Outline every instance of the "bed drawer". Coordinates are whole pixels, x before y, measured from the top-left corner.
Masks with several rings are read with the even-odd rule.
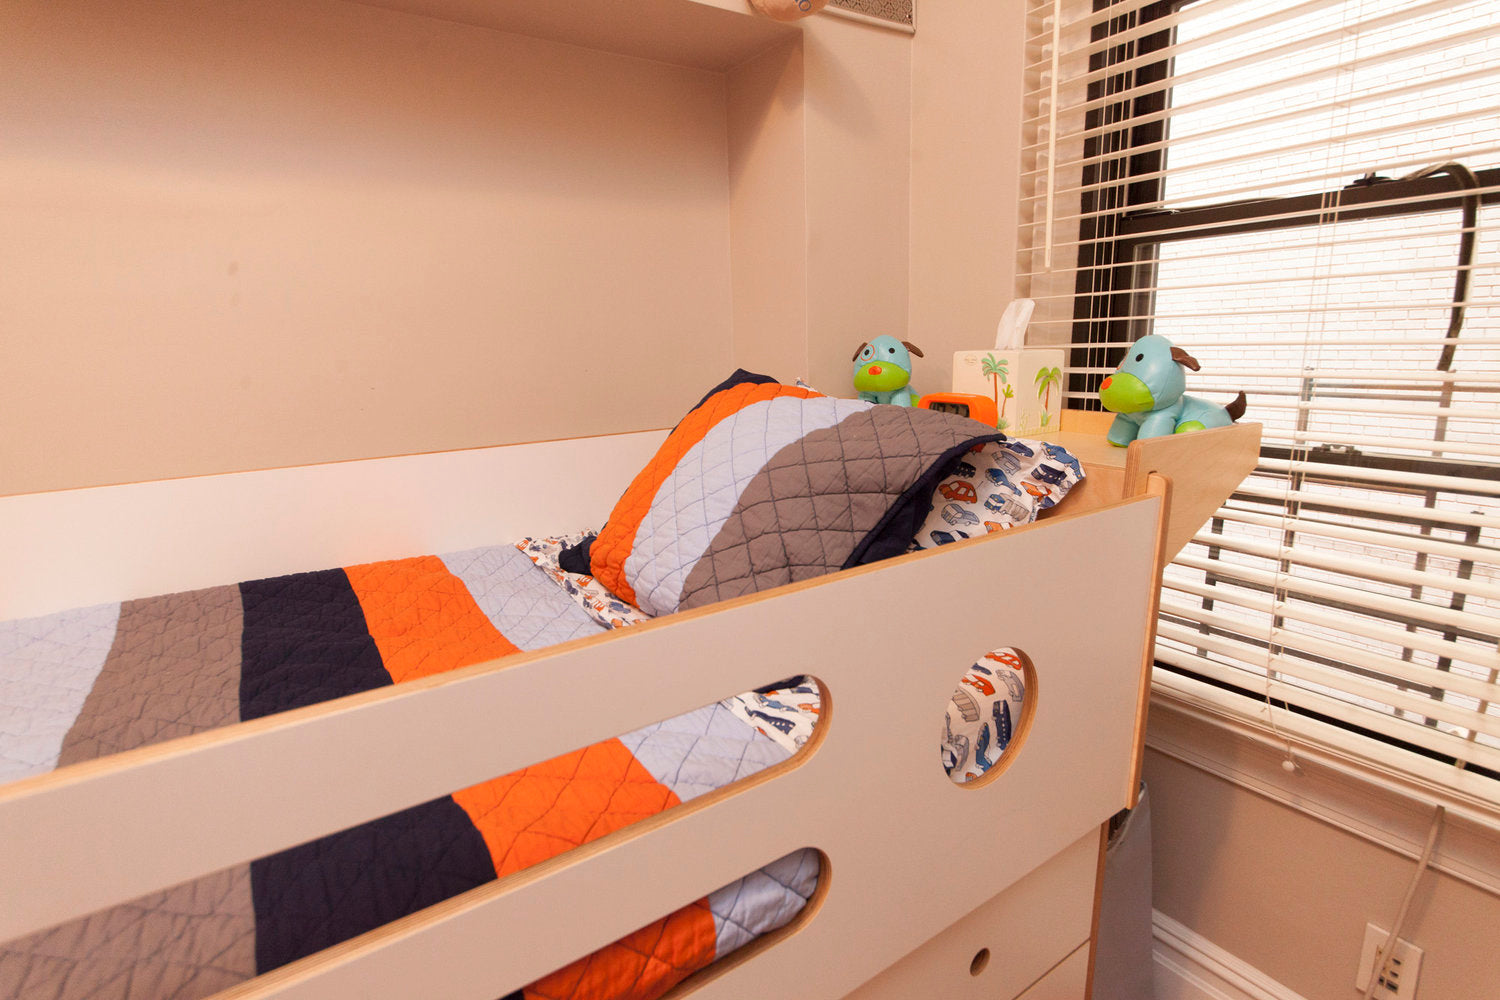
[[[1082,964],[1086,974],[1101,837],[1097,831],[1085,835],[1010,887],[856,990],[845,1000],[908,1000],[912,997],[979,998],[1013,997],[1030,987],[1040,989],[1082,955]],[[1038,998],[1082,997],[1082,986],[1074,994],[1041,992]]]
[[[1089,966],[1089,947],[1083,944],[1016,1000],[1083,1000],[1087,986]]]

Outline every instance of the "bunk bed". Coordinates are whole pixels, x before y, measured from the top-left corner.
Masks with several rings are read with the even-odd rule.
[[[1080,996],[1087,977],[1105,820],[1131,803],[1137,786],[1159,569],[1252,465],[1259,435],[1253,424],[1108,447],[1098,417],[1069,413],[1055,440],[1081,461],[1087,477],[1035,523],[679,611],[639,624],[73,764],[0,787],[0,893],[7,899],[0,939],[10,940],[405,810],[496,775],[505,775],[805,672],[819,688],[822,716],[802,751],[733,782],[235,986],[224,996],[498,997],[536,982],[783,858],[816,855],[816,890],[788,923],[686,977],[675,989],[705,996],[757,996],[772,988],[804,997],[941,995]],[[8,497],[0,501],[5,569],[0,618],[207,586],[217,582],[470,547],[477,540],[606,523],[612,503],[664,447],[662,434],[646,433]],[[941,769],[937,745],[944,705],[966,667],[998,647],[1018,651],[1029,662],[1026,719],[1000,763],[980,780],[957,786]],[[585,468],[590,488],[536,494],[515,484],[579,482]]]

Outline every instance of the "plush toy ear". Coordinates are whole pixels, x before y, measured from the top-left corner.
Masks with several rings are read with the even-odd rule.
[[[1178,347],[1173,346],[1171,350],[1171,356],[1173,361],[1184,366],[1191,370],[1196,372],[1201,370],[1200,363],[1185,351]]]
[[[780,21],[793,21],[811,15],[826,6],[828,0],[750,0],[752,7],[765,16]]]
[[[909,342],[903,341],[902,344],[909,352],[917,357],[923,357],[925,356],[921,350]]]
[[[857,360],[861,351],[868,345],[868,342],[862,342],[856,349],[851,359],[851,362]]]

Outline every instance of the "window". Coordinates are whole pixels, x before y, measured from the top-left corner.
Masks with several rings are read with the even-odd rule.
[[[1160,333],[1201,361],[1188,391],[1225,403],[1243,389],[1249,419],[1265,425],[1261,466],[1165,573],[1155,683],[1263,720],[1289,741],[1314,741],[1416,777],[1449,800],[1500,809],[1500,256],[1500,4],[1487,0],[1035,0],[1033,11],[1020,293],[1038,300],[1033,336],[1072,344],[1068,405],[1098,408],[1097,387],[1137,337]]]

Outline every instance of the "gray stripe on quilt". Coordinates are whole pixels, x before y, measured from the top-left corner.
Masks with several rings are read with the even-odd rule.
[[[65,739],[102,668],[115,637],[120,604],[105,604],[44,616],[0,623],[0,782],[50,770],[56,765]]]
[[[822,575],[841,568],[859,542],[874,529],[904,487],[918,478],[928,461],[947,450],[956,440],[949,426],[914,420],[907,407],[872,406],[849,414],[835,426],[812,431],[768,457],[762,470],[740,489],[734,517],[726,521],[686,577],[680,592],[684,609]]]
[[[480,608],[501,634],[521,650],[533,650],[605,630],[525,555],[512,545],[478,548],[439,556],[447,569],[464,583]]]
[[[745,486],[755,479],[771,456],[810,432],[833,426],[850,414],[873,408],[873,404],[855,400],[822,397],[810,400],[781,397],[749,405],[715,426],[683,456],[657,492],[637,532],[632,551],[625,564],[625,577],[633,581],[639,607],[655,615],[677,610],[686,579],[734,509]],[[666,545],[650,541],[664,531],[671,535]]]
[[[117,633],[105,663],[64,741],[58,764],[78,762],[238,722],[241,673],[242,602],[238,586],[226,586],[125,602],[121,605]]]
[[[48,1000],[197,1000],[255,976],[255,921],[248,864],[205,877],[0,945],[0,997]],[[82,761],[179,736],[238,722],[243,616],[239,587],[228,586],[132,601],[116,606],[118,622],[96,677],[60,747],[58,765]]]
[[[710,894],[708,901],[715,922],[718,957],[722,957],[751,940],[787,924],[807,903],[817,886],[821,865],[817,852],[810,848],[804,848],[786,856],[745,877]]]
[[[197,1000],[255,976],[255,926],[248,864],[221,872],[0,945],[0,997],[30,1000]]]
[[[659,782],[673,791],[682,802],[757,772],[790,756],[788,751],[734,715],[724,702],[720,702],[621,736],[620,741]]]

